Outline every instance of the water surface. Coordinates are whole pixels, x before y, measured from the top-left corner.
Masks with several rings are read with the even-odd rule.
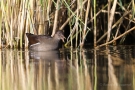
[[[94,50],[94,49],[87,48],[82,50],[76,49],[62,49],[59,51],[37,52],[30,52],[27,50],[21,51],[23,50],[13,50],[5,49],[0,51],[0,59],[1,57],[0,64],[0,86],[1,90],[135,90],[135,68],[134,70],[135,64],[134,66],[135,60],[135,46],[111,46],[107,47],[103,47],[99,49]]]

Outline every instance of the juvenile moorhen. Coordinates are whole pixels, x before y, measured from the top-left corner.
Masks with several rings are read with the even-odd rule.
[[[53,37],[46,35],[35,35],[30,33],[26,33],[27,39],[28,37],[29,45],[29,50],[36,51],[47,51],[59,49],[59,43],[61,39],[64,43],[64,40],[65,38],[62,31],[60,30],[58,30]]]

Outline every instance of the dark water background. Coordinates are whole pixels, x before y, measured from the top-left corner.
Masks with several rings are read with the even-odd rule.
[[[30,52],[27,50],[22,51],[20,50],[14,50],[4,49],[0,51],[0,59],[1,57],[0,64],[0,86],[1,90],[135,90],[135,64],[134,66],[135,60],[135,46],[107,46],[109,47],[104,47],[97,49],[85,48],[81,50],[77,49],[62,49],[59,51],[37,52]]]

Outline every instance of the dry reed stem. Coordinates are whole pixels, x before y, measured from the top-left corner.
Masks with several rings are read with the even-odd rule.
[[[66,42],[65,46],[66,48],[71,41],[71,38],[70,40]],[[74,35],[72,36],[73,40],[76,36]],[[81,32],[76,32],[76,34],[79,34]]]
[[[50,9],[52,4],[52,0],[48,0],[47,13],[47,20],[50,20],[49,15],[49,13],[51,9]]]
[[[18,36],[19,34],[20,40],[20,48],[22,48],[23,34],[23,30],[26,28],[24,27],[25,25],[26,20],[25,22],[26,17],[26,13],[27,13],[26,9],[25,9],[27,5],[27,1],[22,1],[21,4],[22,2],[22,7],[21,8],[22,12],[20,14],[19,12],[20,25],[19,23],[20,26],[18,28],[19,32]]]
[[[0,63],[0,87],[2,90],[2,82],[3,84],[2,79],[2,63],[3,65],[2,58],[2,54],[0,50],[0,60],[1,58]],[[1,15],[1,11],[0,9],[0,13]],[[0,30],[0,32],[1,32],[1,31]]]
[[[65,21],[65,23],[58,29],[61,30],[66,26],[73,16],[75,16],[76,13],[78,13],[77,15],[78,15],[78,17],[76,16],[77,19],[79,20],[79,15],[78,14],[79,14],[79,11],[82,8],[79,6],[79,7],[77,7],[77,9],[75,10],[75,12],[72,13],[72,15]],[[69,35],[68,39],[70,36],[72,36],[72,39],[71,39],[69,41],[67,40],[67,42],[66,42],[65,46],[67,47],[68,44],[69,44],[70,41],[72,43],[72,39],[74,39],[76,37],[76,39],[77,39],[76,35],[77,36],[80,32],[78,32],[75,34],[76,36],[72,36],[74,34],[74,31],[75,31],[75,27],[79,28],[77,26],[77,23],[75,23],[75,25],[72,31],[71,31],[71,34]],[[87,2],[87,0],[83,1],[82,5],[84,5]],[[76,41],[76,46],[77,46],[77,41]],[[76,20],[77,21],[77,20]],[[89,29],[89,28],[88,28]],[[81,35],[81,34],[80,35]],[[81,36],[80,36],[81,37]]]
[[[129,14],[130,13],[132,12],[130,10],[129,12],[125,12],[121,18],[112,26],[112,30],[113,29],[120,23],[121,23],[121,22],[125,16]],[[99,43],[107,34],[107,32],[99,38],[96,43]]]
[[[108,18],[109,16],[108,20],[109,19],[108,23],[108,27],[107,38],[106,42],[108,42],[110,39],[110,35],[111,33],[113,20],[116,7],[117,3],[117,0],[114,0],[113,5],[111,10],[112,11],[107,13],[109,13],[108,16],[109,14]]]
[[[96,44],[97,31],[95,30],[97,29],[96,24],[96,0],[94,0],[94,47],[98,46]]]
[[[123,19],[122,19],[118,26],[118,27],[116,31],[115,37],[113,38],[116,38],[118,34],[120,27],[123,22]]]
[[[0,49],[2,47],[1,44],[1,37],[2,39],[1,34],[2,22],[2,10],[0,8]]]
[[[96,13],[96,18],[102,11],[103,10],[109,5],[107,3],[101,10]],[[94,17],[94,15],[88,22],[88,24],[93,21]]]
[[[24,39],[24,35],[25,31],[28,32],[34,32],[35,34],[35,28],[32,26],[36,23],[38,23],[37,21],[39,20],[41,25],[41,23],[42,23],[44,19],[42,15],[45,15],[41,12],[38,14],[37,14],[36,9],[40,11],[43,11],[40,9],[42,9],[40,4],[40,2],[38,6],[35,5],[37,4],[35,0],[33,1],[34,0],[25,1],[21,1],[15,0],[14,2],[10,1],[5,2],[4,0],[1,1],[1,7],[3,15],[4,13],[3,22],[5,26],[4,27],[4,31],[3,29],[4,34],[2,38],[5,38],[6,43],[6,47],[10,46],[10,48],[18,46],[19,48],[18,44],[19,46],[18,42],[20,42],[20,46],[22,49],[22,45],[24,41],[24,40],[27,41],[26,38]],[[44,26],[39,26],[40,27],[36,29],[38,30],[36,31],[44,29],[42,27]],[[26,47],[29,45],[25,44],[25,48]],[[33,15],[37,15],[38,16],[35,16]],[[28,42],[24,42],[26,43]]]
[[[82,40],[82,41],[80,45],[82,48],[84,45],[86,34],[87,25],[88,17],[90,9],[90,0],[88,0],[86,13],[85,18],[85,23],[83,31]]]
[[[57,0],[56,8],[55,15],[54,23],[53,28],[52,35],[51,36],[53,37],[56,31],[57,27],[58,23],[57,25],[58,20],[57,22],[58,18],[59,6],[59,4],[60,0]]]
[[[76,32],[80,31],[78,30],[79,28],[78,29],[79,23],[78,24],[79,18],[78,20],[79,16],[79,9],[77,9],[77,11],[76,15],[77,15],[75,24]],[[78,34],[76,34],[76,45],[75,45],[77,48],[78,44]],[[77,0],[77,8],[81,7],[80,6],[80,2]]]
[[[134,30],[135,30],[135,27],[132,28],[126,31],[122,34],[118,36],[112,40],[106,43],[100,45],[95,48],[97,48],[107,45],[111,44],[112,43],[120,38]]]
[[[76,16],[74,15],[78,12],[76,11],[80,9],[80,7],[76,9],[74,13],[72,13],[72,14],[65,22],[59,29],[59,30],[63,30],[65,26],[66,26],[73,16]],[[81,5],[83,5],[88,1],[86,0],[82,2],[84,3]]]
[[[135,24],[135,21],[128,18],[129,17],[123,17],[127,20],[130,21]]]

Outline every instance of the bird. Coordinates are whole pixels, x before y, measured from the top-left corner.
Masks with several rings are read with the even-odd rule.
[[[52,37],[48,35],[37,35],[29,33],[26,33],[26,37],[27,36],[29,42],[28,45],[29,50],[34,51],[44,51],[57,50],[61,47],[59,47],[59,43],[62,39],[63,43],[65,38],[62,30],[58,30],[58,32],[57,30],[53,37]]]

